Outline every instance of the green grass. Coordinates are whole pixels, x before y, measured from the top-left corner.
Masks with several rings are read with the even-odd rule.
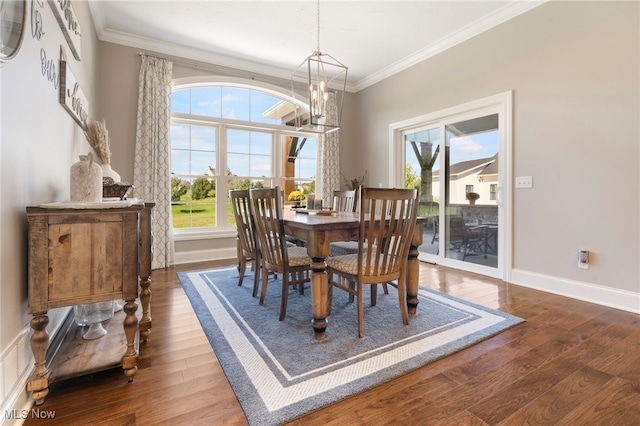
[[[210,197],[191,202],[191,207],[188,203],[189,199],[188,196],[183,196],[179,204],[173,204],[171,208],[172,210],[172,219],[174,228],[203,227],[212,227],[216,226],[215,220],[216,216],[216,212],[215,197]],[[233,214],[230,203],[227,207],[227,223],[234,224]]]

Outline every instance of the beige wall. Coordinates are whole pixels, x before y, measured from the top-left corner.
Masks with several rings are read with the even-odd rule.
[[[369,171],[369,182],[388,182],[388,160],[378,153],[388,153],[389,124],[513,89],[513,176],[533,176],[535,186],[530,190],[516,190],[513,194],[513,281],[544,288],[547,284],[555,290],[573,294],[588,291],[591,285],[630,292],[637,306],[640,281],[639,146],[639,85],[640,69],[639,4],[635,2],[549,2],[357,94],[359,149],[365,154],[364,165]],[[577,251],[580,247],[592,251],[591,270],[577,269]]]
[[[29,316],[27,312],[27,249],[25,207],[45,202],[69,200],[69,170],[79,155],[91,151],[81,129],[58,102],[58,89],[42,72],[41,55],[54,62],[56,80],[59,75],[60,49],[64,50],[70,66],[89,102],[89,113],[94,117],[96,101],[96,75],[97,41],[87,2],[72,2],[82,30],[81,61],[75,60],[49,5],[45,2],[28,2],[28,14],[22,47],[13,61],[0,64],[1,113],[0,118],[0,238],[0,393],[1,409],[21,409],[20,404],[27,401],[21,376],[30,370],[32,362],[29,344]],[[41,15],[43,34],[39,39],[32,35],[31,14],[32,8]],[[68,309],[51,310],[49,330],[54,330]],[[9,400],[18,405],[6,406]],[[17,394],[20,400],[13,402]]]

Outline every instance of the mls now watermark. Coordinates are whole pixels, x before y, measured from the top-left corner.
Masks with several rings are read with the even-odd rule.
[[[6,420],[23,420],[28,418],[47,419],[53,419],[56,415],[56,411],[52,410],[42,410],[37,408],[33,408],[30,410],[26,409],[18,410],[15,409],[11,410],[5,410],[4,415]]]

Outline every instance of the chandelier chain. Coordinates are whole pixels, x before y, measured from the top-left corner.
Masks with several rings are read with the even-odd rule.
[[[318,0],[317,3],[317,52],[320,53],[320,0]]]

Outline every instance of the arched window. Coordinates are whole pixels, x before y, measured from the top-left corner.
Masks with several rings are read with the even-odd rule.
[[[317,135],[300,132],[293,127],[294,109],[293,101],[282,89],[235,80],[211,81],[184,79],[174,81],[172,96],[171,140],[172,214],[174,232],[181,233],[228,231],[235,226],[228,195],[229,190],[256,187],[270,187],[279,186],[284,190],[286,204],[288,194],[295,190],[312,194],[315,190],[317,147]]]

